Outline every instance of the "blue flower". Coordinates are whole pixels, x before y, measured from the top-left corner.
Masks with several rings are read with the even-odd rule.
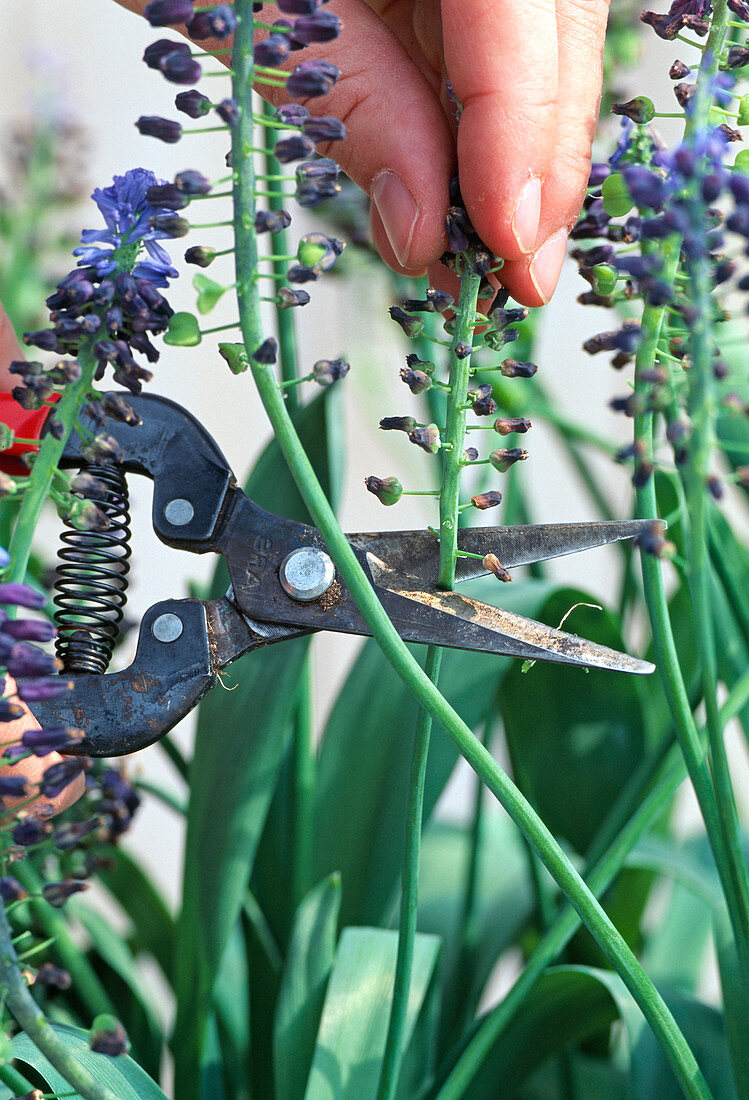
[[[80,266],[93,267],[101,278],[120,271],[130,271],[135,278],[146,278],[155,286],[164,287],[168,285],[168,279],[177,277],[178,272],[172,265],[168,253],[157,241],[168,238],[168,234],[153,227],[150,223],[151,219],[161,214],[169,213],[169,209],[151,205],[146,197],[149,188],[163,183],[150,171],[140,168],[128,170],[123,176],[116,176],[111,186],[95,190],[92,195],[106,223],[106,228],[84,230],[81,236],[81,246],[73,250]],[[143,248],[148,258],[137,259]]]

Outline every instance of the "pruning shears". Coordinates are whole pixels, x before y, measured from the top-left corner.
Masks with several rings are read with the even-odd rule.
[[[141,620],[135,659],[125,670],[98,674],[62,672],[74,684],[63,697],[33,704],[34,714],[43,725],[68,725],[83,729],[85,737],[73,751],[99,757],[128,754],[156,741],[178,723],[212,687],[221,671],[247,651],[322,630],[367,636],[368,629],[315,528],[263,510],[242,491],[218,446],[196,418],[172,401],[154,395],[127,396],[141,423],[135,426],[111,419],[106,429],[121,449],[117,463],[124,472],[144,475],[153,480],[153,527],[159,539],[170,546],[198,554],[221,553],[228,567],[231,585],[223,599],[168,599],[151,606]],[[654,665],[437,585],[439,542],[429,530],[348,534],[348,540],[387,614],[405,641],[634,673],[651,673]],[[652,520],[638,520],[460,529],[458,548],[478,557],[458,557],[455,580],[462,582],[488,573],[481,557],[492,552],[507,569],[638,536],[654,526]],[[81,439],[74,433],[65,448],[62,466],[84,466]]]

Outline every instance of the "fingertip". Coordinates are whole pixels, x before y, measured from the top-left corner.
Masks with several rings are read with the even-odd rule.
[[[501,270],[501,282],[509,291],[515,301],[524,306],[537,307],[547,304],[552,297],[557,287],[566,255],[568,235],[566,228],[562,228],[548,238],[535,254],[520,261],[507,261]]]

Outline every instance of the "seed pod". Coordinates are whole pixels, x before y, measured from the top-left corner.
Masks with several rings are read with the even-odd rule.
[[[410,441],[428,453],[435,454],[440,450],[441,442],[439,430],[436,424],[430,424],[422,428],[415,428],[407,434]]]
[[[653,102],[648,97],[640,96],[623,103],[612,105],[611,110],[613,114],[629,118],[635,123],[639,125],[645,124],[649,122],[653,119],[655,112]]]
[[[512,359],[505,359],[500,366],[501,373],[505,377],[512,378],[517,377],[528,378],[532,377],[536,374],[538,369],[537,365],[531,362],[523,362]]]
[[[518,433],[523,434],[529,430],[532,425],[530,421],[524,418],[499,417],[494,421],[494,430],[499,434],[503,436],[513,433]]]
[[[503,582],[507,583],[512,581],[511,575],[500,562],[495,554],[489,553],[483,558],[482,563],[485,568]]]
[[[492,396],[492,386],[488,384],[484,384],[478,387],[478,391],[473,391],[476,395],[473,400],[471,407],[476,416],[486,416],[493,415],[497,410],[497,405]],[[469,396],[473,396],[472,392]]]
[[[367,490],[377,496],[381,503],[387,506],[391,506],[398,502],[403,492],[402,486],[399,480],[394,477],[383,479],[370,475],[365,479],[365,483]]]
[[[512,448],[510,449],[499,449],[492,451],[489,457],[491,465],[500,472],[505,472],[516,462],[528,459],[528,451],[518,448]]]

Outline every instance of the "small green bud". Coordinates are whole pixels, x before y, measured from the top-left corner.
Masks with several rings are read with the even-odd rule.
[[[313,269],[319,272],[331,268],[342,251],[344,246],[342,242],[318,232],[305,235],[300,239],[297,250],[297,260],[302,266]]]
[[[216,254],[216,250],[207,246],[194,246],[187,249],[184,256],[185,262],[204,268],[209,266],[215,258]]]
[[[598,264],[591,269],[592,281],[592,285],[595,292],[600,295],[606,297],[612,294],[615,290],[618,277],[618,272],[613,266],[606,264]]]
[[[373,476],[368,476],[365,480],[365,484],[368,491],[376,495],[383,505],[390,506],[396,504],[402,495],[403,491],[402,485],[398,479],[394,477],[383,479]]]
[[[197,303],[198,312],[204,315],[211,312],[223,295],[229,288],[216,282],[203,274],[197,273],[193,279],[193,286],[198,294]]]
[[[604,179],[601,188],[603,206],[606,213],[613,217],[625,216],[633,207],[634,203],[621,173],[615,172]]]
[[[186,312],[177,312],[170,318],[168,328],[163,338],[166,344],[172,346],[196,346],[200,344],[202,339],[197,318],[193,314]]]
[[[249,363],[244,345],[240,343],[219,343],[218,348],[219,354],[227,363],[232,373],[238,375],[244,372],[248,369]]]

